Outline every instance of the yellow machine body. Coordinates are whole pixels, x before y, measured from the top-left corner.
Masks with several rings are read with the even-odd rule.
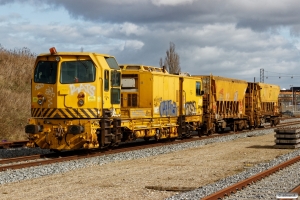
[[[120,65],[122,72],[122,78],[121,111],[122,125],[128,130],[128,134],[131,133],[133,138],[145,138],[156,137],[156,139],[167,138],[174,138],[189,131],[180,129],[178,131],[178,125],[179,117],[183,115],[185,116],[184,123],[192,125],[194,129],[199,126],[202,121],[202,96],[200,93],[201,89],[202,79],[188,76],[184,74],[174,75],[175,74],[170,74],[162,68],[140,65]]]
[[[224,77],[214,76],[203,76],[204,88],[206,106],[206,112],[210,112],[216,119],[221,118],[229,118],[233,117],[238,118],[244,116],[245,111],[244,106],[245,94],[247,86],[247,82],[242,80],[226,78]]]
[[[272,84],[261,83],[257,83],[260,87],[260,101],[263,102],[278,102],[278,98],[280,91],[280,86]]]
[[[120,116],[120,70],[114,57],[108,55],[92,53],[80,53],[61,52],[52,54],[42,54],[37,57],[35,64],[32,80],[32,88],[31,119],[25,129],[29,136],[29,141],[28,146],[37,146],[44,148],[60,150],[65,149],[90,148],[98,148],[100,143],[105,144],[105,135],[101,139],[99,134],[101,127],[100,119],[107,117],[116,117]],[[111,127],[108,124],[106,128]]]
[[[271,125],[276,125],[280,122],[278,117],[280,114],[278,97],[280,92],[280,87],[277,85],[255,82],[249,82],[246,95],[246,114],[249,118],[249,125],[253,127],[257,127],[263,124],[263,123],[270,122]]]
[[[152,138],[158,140],[190,137],[192,131],[198,131],[199,135],[223,131],[228,128],[234,131],[257,127],[265,122],[269,122],[273,125],[277,125],[279,121],[278,97],[280,90],[279,86],[262,83],[253,83],[241,80],[209,75],[200,75],[192,76],[187,73],[170,74],[163,68],[141,65],[129,64],[119,65],[113,56],[103,54],[83,52],[57,52],[52,47],[49,54],[41,54],[36,58],[31,84],[31,117],[25,128],[29,141],[27,146],[56,150],[91,149],[118,145],[119,143],[138,139],[148,140]]]
[[[203,80],[204,95],[203,100],[204,122],[205,126],[201,130],[206,134],[217,132],[221,129],[223,130],[227,127],[234,129],[239,125],[241,129],[246,126],[245,111],[245,94],[247,86],[247,82],[243,80],[234,79],[210,75],[196,75],[196,77],[201,77]]]

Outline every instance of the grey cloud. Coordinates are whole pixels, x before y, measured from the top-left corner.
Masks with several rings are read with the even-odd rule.
[[[182,70],[194,74],[212,74],[253,81],[254,76],[259,81],[260,68],[264,68],[266,72],[272,70],[286,74],[295,72],[299,64],[299,52],[297,46],[300,30],[299,15],[298,11],[300,7],[298,1],[289,0],[285,1],[276,1],[267,0],[263,1],[209,0],[190,1],[186,4],[165,5],[144,0],[125,0],[121,1],[101,0],[88,0],[84,1],[74,0],[49,0],[43,1],[31,0],[26,3],[46,3],[39,9],[56,9],[63,6],[74,19],[80,19],[72,24],[64,25],[47,21],[44,25],[37,25],[31,24],[6,27],[1,26],[1,30],[13,28],[15,32],[26,35],[25,39],[14,35],[11,44],[22,43],[34,51],[39,52],[43,49],[48,50],[50,46],[55,45],[59,51],[79,51],[82,46],[85,51],[94,51],[115,55],[119,63],[135,63],[158,66],[160,58],[165,56],[165,52],[169,46],[169,42],[175,42],[176,50],[180,56]],[[290,41],[279,34],[281,28],[290,28],[294,41]],[[268,82],[288,85],[291,80],[274,78],[269,77]],[[8,1],[0,0],[0,5],[12,2],[27,2],[25,1]],[[30,35],[34,35],[34,39],[30,39]],[[9,34],[8,30],[3,34]]]
[[[20,19],[21,17],[18,13],[14,13],[6,16],[2,15],[2,17],[0,14],[0,22],[7,22],[12,20],[13,19]]]
[[[137,24],[146,24],[159,23],[161,24],[174,22],[183,23],[191,23],[195,25],[199,24],[232,23],[236,24],[237,28],[243,28],[248,27],[257,31],[263,31],[276,26],[292,26],[298,24],[300,6],[300,2],[295,0],[277,1],[266,0],[258,1],[245,0],[241,1],[230,0],[226,1],[218,0],[203,0],[189,1],[185,4],[169,5],[157,5],[149,0],[142,0],[138,1],[134,0],[112,1],[104,0],[87,0],[83,1],[79,0],[47,0],[42,2],[37,0],[0,0],[0,5],[15,2],[37,4],[47,4],[53,9],[60,7],[64,7],[73,18],[96,22],[107,22],[120,24],[125,22],[129,22]]]
[[[15,0],[0,0],[0,5],[3,5],[16,2]]]
[[[276,25],[285,25],[285,26],[297,24],[300,16],[299,12],[300,6],[300,2],[295,0],[277,1],[276,2],[268,0],[262,1],[239,1],[231,0],[227,1],[217,0],[201,0],[195,1],[185,4],[179,4],[174,6],[166,5],[158,6],[149,1],[121,1],[117,2],[103,0],[99,1],[91,0],[82,1],[78,0],[48,0],[47,3],[54,6],[62,6],[75,18],[80,18],[92,21],[117,23],[130,22],[140,24],[175,22],[199,24],[208,23],[212,24],[217,23],[236,23],[238,27],[249,27],[254,30],[261,31]]]

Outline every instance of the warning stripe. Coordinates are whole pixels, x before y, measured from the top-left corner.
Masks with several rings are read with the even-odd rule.
[[[31,111],[31,116],[34,117],[54,118],[97,118],[98,109],[96,108],[77,108],[79,109],[73,108],[65,108],[67,109],[59,108],[48,108],[50,109],[44,108],[32,108]]]

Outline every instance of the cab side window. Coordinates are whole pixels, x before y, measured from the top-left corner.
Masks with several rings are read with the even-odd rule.
[[[201,94],[201,83],[200,82],[196,82],[196,96],[200,96]]]
[[[104,72],[104,90],[107,91],[109,90],[109,72],[110,71],[106,70]]]

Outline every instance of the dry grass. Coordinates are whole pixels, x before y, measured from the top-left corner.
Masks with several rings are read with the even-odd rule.
[[[0,46],[0,93],[1,91],[0,100],[0,141],[5,139],[8,140],[21,140],[26,139],[26,135],[24,131],[24,127],[27,122],[27,120],[30,116],[30,106],[31,100],[30,96],[31,92],[30,88],[31,78],[33,68],[36,55],[30,52],[29,48],[24,48],[16,50],[7,50]]]

